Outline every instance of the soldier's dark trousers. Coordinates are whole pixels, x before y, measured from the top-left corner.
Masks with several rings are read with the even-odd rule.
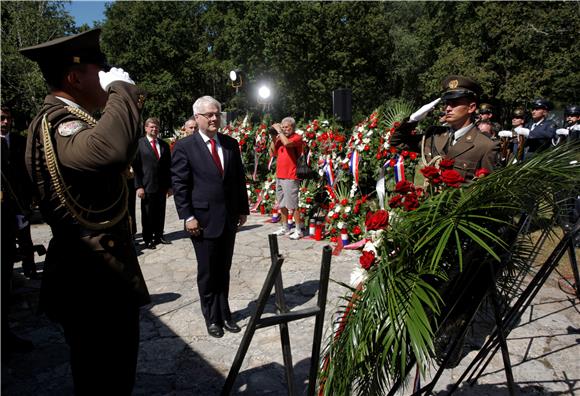
[[[134,386],[139,343],[139,308],[121,302],[116,306],[91,307],[87,309],[83,309],[69,319],[65,319],[61,322],[67,343],[70,349],[70,360],[75,392],[75,395],[130,395]]]

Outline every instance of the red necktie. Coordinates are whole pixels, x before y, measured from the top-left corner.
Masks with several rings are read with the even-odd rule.
[[[216,165],[222,176],[223,176],[223,168],[216,147],[216,143],[215,141],[212,137],[210,140],[211,146],[211,153],[214,161]]]
[[[159,153],[156,146],[156,139],[152,139],[151,142],[152,147],[157,159],[161,158],[160,157]]]

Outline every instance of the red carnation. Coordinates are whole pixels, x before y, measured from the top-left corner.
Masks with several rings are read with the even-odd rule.
[[[335,203],[334,202],[330,202],[329,204],[329,208],[332,209],[335,207]]]
[[[455,160],[454,159],[446,158],[444,159],[442,159],[439,165],[440,165],[440,168],[445,169],[452,169],[455,162]]]
[[[344,206],[348,204],[348,200],[345,198],[343,199],[342,199],[340,203]]]
[[[356,235],[360,235],[362,232],[361,228],[357,225],[353,228],[353,234]]]
[[[415,152],[410,152],[409,154],[409,158],[414,161],[414,159],[415,161],[417,157],[417,153]]]
[[[485,168],[480,168],[475,171],[475,175],[473,175],[477,178],[485,177],[491,173],[489,169]]]
[[[267,200],[270,198],[269,195],[265,195],[264,199],[265,198]]]
[[[359,261],[361,265],[365,270],[369,270],[373,264],[375,260],[375,254],[371,251],[363,251],[361,257],[360,255]]]
[[[405,180],[401,180],[396,184],[395,189],[394,191],[401,194],[405,194],[414,191],[414,185],[410,182]]]
[[[457,188],[461,187],[461,185],[465,180],[457,171],[453,170],[444,170],[441,174],[441,178],[442,180],[447,186]]]
[[[369,151],[370,149],[371,148],[367,145],[365,145],[363,150],[365,151]]]
[[[305,203],[311,203],[312,202],[312,198],[308,197],[307,197],[305,201],[307,202]]]
[[[333,219],[338,219],[339,218],[339,214],[338,213],[334,213],[332,216]]]
[[[397,152],[397,148],[394,146],[390,146],[390,148],[389,149],[392,154],[395,154]]]
[[[402,152],[401,150],[401,154],[403,157],[407,157],[409,154],[409,152],[407,150],[403,150]]]
[[[387,227],[388,223],[389,213],[385,210],[379,210],[374,213],[367,213],[365,224],[367,231],[375,230],[379,230]]]
[[[338,237],[336,236],[332,236],[330,239],[330,240],[332,243],[336,243],[338,241]]]

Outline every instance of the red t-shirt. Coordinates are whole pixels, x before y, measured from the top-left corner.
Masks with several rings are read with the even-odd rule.
[[[277,178],[284,179],[298,179],[296,175],[296,163],[298,158],[302,153],[302,136],[294,132],[288,139],[293,143],[293,147],[285,147],[279,139],[275,142],[275,155],[277,156],[276,173]]]

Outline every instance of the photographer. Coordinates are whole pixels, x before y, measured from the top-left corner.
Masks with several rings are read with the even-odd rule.
[[[281,214],[281,228],[274,234],[279,235],[289,235],[289,238],[295,240],[299,239],[303,237],[302,224],[298,207],[298,194],[300,185],[300,181],[296,175],[297,160],[302,153],[303,145],[302,138],[299,134],[295,133],[295,120],[291,117],[285,117],[280,124],[273,124],[269,131],[272,139],[270,145],[270,154],[277,157],[276,174],[276,196]],[[288,218],[289,210],[294,210],[294,219],[296,227],[292,234],[288,226]]]

